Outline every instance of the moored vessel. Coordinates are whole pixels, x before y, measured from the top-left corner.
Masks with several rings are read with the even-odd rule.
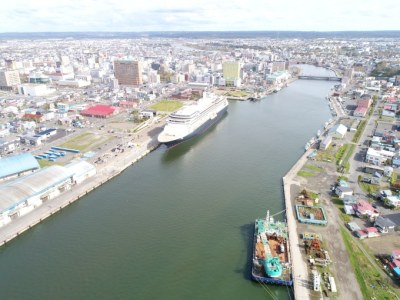
[[[293,283],[289,249],[288,233],[287,224],[284,222],[275,222],[268,212],[266,219],[256,219],[255,224],[252,272],[252,279],[259,282],[273,284],[291,286]]]
[[[167,124],[159,135],[158,137],[158,141],[168,146],[173,146],[189,139],[204,132],[211,126],[219,121],[227,111],[228,103],[226,97],[207,92],[204,92],[202,97],[196,104],[185,107],[171,114],[168,119]]]

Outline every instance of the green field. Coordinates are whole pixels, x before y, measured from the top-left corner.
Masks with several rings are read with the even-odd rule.
[[[237,97],[244,98],[249,96],[249,93],[242,91],[231,91],[226,93],[226,96],[231,97]]]
[[[101,145],[102,145],[113,138],[111,137],[99,134],[95,134],[91,132],[86,132],[74,137],[66,142],[59,145],[57,146],[59,147],[79,150],[83,152],[85,152]]]
[[[309,164],[306,164],[297,174],[298,176],[305,177],[312,177],[316,176],[323,170],[321,167]]]
[[[41,160],[37,160],[40,166],[40,168],[44,168],[49,166],[58,165],[64,165],[58,162],[55,162],[49,161],[46,159],[39,159]]]
[[[382,278],[382,276],[376,268],[368,259],[357,243],[347,230],[341,225],[341,231],[342,237],[350,257],[350,261],[361,290],[364,299],[388,299],[395,299],[400,296],[399,291],[395,289],[389,284],[387,282],[386,278]]]
[[[173,112],[181,108],[183,105],[181,101],[173,100],[163,100],[151,106],[150,105],[150,109],[156,110],[156,111]]]

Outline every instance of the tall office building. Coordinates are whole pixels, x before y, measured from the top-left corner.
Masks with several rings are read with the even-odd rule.
[[[223,74],[225,81],[226,86],[240,86],[240,65],[239,61],[228,61],[223,63]]]
[[[143,69],[141,61],[123,60],[115,60],[114,63],[114,73],[119,85],[135,86],[139,86],[143,83],[142,78],[142,69]]]
[[[13,88],[11,87],[15,87],[20,84],[21,84],[19,73],[17,70],[13,70],[9,71],[0,71],[0,88],[2,89],[9,90]]]

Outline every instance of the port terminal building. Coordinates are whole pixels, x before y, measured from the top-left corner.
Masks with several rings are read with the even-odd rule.
[[[53,199],[63,193],[73,188],[73,186],[81,183],[88,178],[96,174],[96,167],[85,161],[80,161],[64,166],[54,165],[40,170],[34,173],[0,185],[0,228],[18,218],[30,212],[41,205]]]

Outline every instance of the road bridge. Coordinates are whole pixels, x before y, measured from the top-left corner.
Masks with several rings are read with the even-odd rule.
[[[335,81],[341,81],[342,79],[341,77],[331,76],[322,76],[304,75],[300,75],[299,74],[298,79],[309,80],[318,80]]]

